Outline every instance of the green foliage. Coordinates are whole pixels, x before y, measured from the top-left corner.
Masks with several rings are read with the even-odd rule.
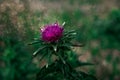
[[[12,22],[12,20],[9,9],[4,12],[0,13],[2,17],[0,17],[0,26],[1,30],[2,28],[4,29],[2,30],[1,31],[2,35],[0,34],[1,35],[0,38],[0,76],[1,80],[22,80],[20,79],[25,80],[34,80],[35,76],[34,75],[37,71],[38,70],[39,70],[36,65],[37,64],[32,63],[32,58],[30,52],[31,52],[29,47],[24,44],[25,42],[25,38],[24,40],[22,34],[18,34],[21,32],[20,29],[19,31],[16,26],[18,26]],[[24,25],[26,29],[25,32],[27,29],[27,32],[23,35],[28,39],[32,38],[30,36],[29,38],[29,33],[30,33],[32,37],[33,32],[32,31],[29,27],[30,25],[28,21],[27,23],[27,19],[28,17],[26,15],[27,12],[24,13],[19,13],[21,18],[24,22],[23,27]],[[16,18],[19,18],[19,14],[18,17]],[[22,32],[24,32],[24,30],[22,31]]]
[[[120,32],[119,34],[120,28],[120,11],[119,9],[113,10],[109,13],[105,13],[106,16],[104,18],[104,13],[100,13],[92,12],[89,14],[83,10],[82,10],[75,8],[68,10],[65,9],[60,13],[53,11],[50,14],[47,10],[42,12],[37,11],[33,13],[26,10],[17,14],[17,15],[11,17],[10,9],[9,8],[4,12],[0,13],[0,80],[33,80],[36,78],[36,74],[39,70],[38,65],[43,63],[38,60],[38,62],[33,63],[34,60],[31,58],[32,54],[31,54],[35,49],[41,47],[39,46],[43,45],[36,41],[36,42],[32,43],[35,45],[33,47],[29,46],[29,47],[24,44],[26,44],[30,41],[31,41],[33,37],[38,37],[39,35],[39,27],[43,26],[43,24],[49,23],[58,20],[58,22],[66,22],[67,27],[64,27],[68,30],[75,29],[77,28],[77,37],[75,37],[78,42],[86,43],[86,47],[82,48],[83,52],[84,50],[90,53],[91,57],[91,61],[98,63],[98,65],[95,65],[91,70],[91,68],[87,71],[93,75],[100,76],[99,79],[101,80],[105,80],[106,78],[110,80],[113,80],[117,78],[119,80],[119,73],[120,75],[119,66],[120,60],[119,56],[120,44]],[[74,6],[72,5],[80,4],[79,6],[90,5],[96,5],[96,9],[97,11],[97,6],[96,4],[100,3],[104,0],[69,0],[69,2],[73,8]],[[68,62],[75,68],[82,64],[86,65],[90,63],[84,63],[80,62],[77,60],[79,56],[78,55],[74,55],[75,53],[71,51],[67,51],[68,58]],[[56,73],[49,74],[43,79],[48,80],[48,78],[52,80],[63,80],[64,78],[64,74],[63,76],[62,72]],[[47,54],[48,46],[45,50],[44,46],[40,48],[44,48],[40,53],[38,49],[38,51],[40,54],[40,60],[44,58],[49,61],[49,66],[53,65],[51,64],[52,60],[50,62],[49,58],[50,55],[44,56],[44,54]],[[20,0],[23,1],[27,4],[26,6],[28,7],[28,5],[27,1],[28,0]],[[103,65],[104,60],[109,66]],[[69,45],[70,47],[70,44],[64,44],[64,48]],[[72,37],[70,38],[65,40],[65,42],[68,42]],[[0,0],[0,4],[5,1],[4,0]],[[40,0],[46,2],[51,0]],[[53,2],[57,1],[56,0],[52,0],[52,3]],[[13,18],[17,16],[17,20]],[[20,26],[16,25],[16,24],[20,23]],[[13,20],[18,22],[13,23]],[[35,43],[39,43],[39,44],[36,45]],[[1,32],[3,33],[1,36]],[[46,68],[43,69],[47,70]],[[78,53],[82,53],[82,51],[81,52]],[[62,65],[57,65],[60,66]]]
[[[80,25],[79,21],[81,20],[82,16],[84,16],[84,14],[80,11],[82,10],[77,9],[73,11],[63,11],[61,15],[60,14],[61,17],[60,18],[61,20],[66,22],[67,28],[68,29],[74,29],[72,28],[76,27]]]
[[[113,37],[117,40],[119,41],[120,39],[120,35],[119,30],[120,32],[120,26],[119,28],[120,24],[120,10],[114,10],[110,13],[109,18],[109,22],[110,22],[107,29],[106,30],[106,34],[108,34],[108,36]],[[113,29],[113,27],[114,27],[114,28]]]
[[[5,45],[10,45],[5,47],[7,48],[5,49],[4,50],[4,55],[3,53],[1,57],[0,55],[0,60],[1,60],[3,64],[3,68],[1,65],[0,72],[2,72],[1,76],[4,78],[1,80],[9,80],[7,79],[13,80],[17,80],[15,79],[19,80],[23,79],[24,80],[28,79],[30,80],[30,78],[34,78],[33,73],[35,73],[37,69],[35,65],[36,64],[31,63],[31,57],[28,50],[27,49],[24,45],[23,43],[17,43],[19,42],[14,43],[14,44],[10,42],[11,43],[5,43]]]
[[[75,38],[76,34],[76,31],[72,30],[73,31],[65,31],[61,39],[60,39],[56,42],[50,42],[48,43],[44,41],[40,38],[39,38],[35,40],[31,43],[30,44],[30,45],[35,44],[39,44],[39,46],[38,50],[36,50],[33,54],[33,56],[41,55],[40,60],[40,61],[44,59],[45,57],[47,60],[47,62],[44,67],[42,67],[38,74],[37,73],[36,80],[45,80],[50,79],[54,80],[54,79],[56,80],[62,79],[69,80],[96,80],[96,78],[83,72],[79,71],[79,72],[74,69],[81,66],[92,65],[91,63],[87,63],[78,61],[78,59],[74,52],[72,51],[71,46],[76,46],[76,45],[80,47],[82,46],[78,44],[74,45],[71,41]],[[56,58],[53,62],[52,60],[52,56],[55,55],[57,59]],[[53,75],[59,75],[59,79],[56,77],[58,76],[53,77],[55,76]],[[69,55],[73,55],[72,57]],[[74,60],[71,60],[72,59]]]

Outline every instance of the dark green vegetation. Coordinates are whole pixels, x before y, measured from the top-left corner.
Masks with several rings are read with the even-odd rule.
[[[17,9],[19,5],[13,2],[7,2],[10,4],[15,4],[13,5],[7,5],[9,7],[3,8],[6,6],[7,1],[0,0],[0,5],[5,5],[2,7],[0,9],[0,80],[35,80],[36,74],[39,70],[41,66],[43,66],[45,62],[40,63],[38,59],[36,58],[32,59],[32,54],[39,46],[40,45],[30,46],[26,45],[31,41],[32,41],[34,37],[39,37],[39,28],[45,24],[55,22],[56,20],[62,24],[65,20],[67,27],[64,28],[67,30],[77,29],[78,33],[76,40],[81,43],[85,43],[85,46],[82,48],[75,48],[77,54],[83,54],[80,58],[81,60],[85,60],[89,62],[91,62],[95,64],[94,66],[89,66],[84,69],[81,69],[91,74],[96,76],[99,80],[118,80],[120,79],[119,75],[120,75],[120,44],[120,10],[119,8],[115,9],[111,9],[111,10],[105,13],[103,13],[104,11],[98,14],[98,13],[94,10],[98,8],[91,7],[91,12],[87,11],[85,11],[82,9],[77,8],[71,9],[73,8],[68,9],[66,8],[60,12],[56,12],[55,10],[49,12],[42,10],[44,11],[33,11],[33,12],[28,9],[29,4],[25,4],[28,0],[22,0],[25,5],[23,8]],[[77,0],[78,2],[73,1],[75,0],[69,0],[69,5],[70,3],[73,7],[75,5],[73,4],[86,5],[86,4],[95,5],[103,2],[100,0],[89,0],[89,2],[86,1],[88,0]],[[54,78],[59,77],[63,78],[63,76],[58,74],[59,75],[54,76]],[[49,2],[57,2],[56,0],[52,0]],[[70,59],[74,61],[74,59],[71,55]],[[46,2],[50,0],[45,0]],[[60,0],[59,3],[62,1],[63,0]]]

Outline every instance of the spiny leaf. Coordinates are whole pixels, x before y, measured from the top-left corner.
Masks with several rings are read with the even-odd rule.
[[[57,54],[60,60],[65,64],[67,63],[65,61],[60,54],[59,53]]]
[[[93,76],[81,71],[79,71],[79,75],[80,73],[83,78],[83,80],[97,80],[95,76]]]
[[[83,66],[94,65],[93,63],[85,62],[79,62],[78,60],[77,64],[78,62],[78,66]]]
[[[36,44],[41,42],[39,41],[34,41],[30,43],[27,44],[30,45]]]
[[[39,61],[41,61],[47,54],[44,53],[41,57]]]
[[[94,64],[88,62],[84,62],[74,61],[71,63],[75,66],[73,66],[74,68],[79,67],[85,66],[94,65]]]
[[[48,48],[48,55],[47,62],[48,60],[48,65],[51,64],[51,57],[52,55],[51,50],[50,52]]]
[[[75,33],[75,30],[70,30],[72,31],[66,31],[64,35],[67,35],[71,33]]]
[[[41,47],[34,52],[33,55],[34,56],[38,53],[43,49],[46,47],[44,46],[42,47]]]
[[[83,47],[85,45],[83,44],[73,44],[70,46],[77,47]]]

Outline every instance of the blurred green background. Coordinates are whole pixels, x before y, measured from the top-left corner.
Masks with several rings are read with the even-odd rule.
[[[96,76],[99,80],[120,80],[120,1],[118,0],[0,0],[0,80],[35,80],[36,73],[41,69],[39,68],[45,64],[44,60],[41,64],[37,59],[38,58],[32,59],[32,53],[40,46],[38,45],[32,46],[26,45],[30,42],[36,37],[39,37],[40,27],[44,26],[44,24],[53,23],[57,20],[61,25],[65,20],[66,24],[65,29],[70,30],[77,29],[78,33],[77,37],[76,38],[77,42],[84,43],[85,43],[85,46],[81,48],[73,48],[73,49],[77,54],[78,55],[82,54],[82,56],[78,58],[80,59],[78,60],[91,62],[95,64],[94,66],[90,66],[82,68],[78,68],[78,70],[83,70],[91,74]]]

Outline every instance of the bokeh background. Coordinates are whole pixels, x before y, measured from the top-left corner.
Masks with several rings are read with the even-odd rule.
[[[83,70],[90,74],[96,76],[98,80],[120,80],[120,0],[0,0],[0,80],[35,80],[36,73],[40,70],[40,68],[45,62],[40,63],[37,59],[31,59],[32,53],[40,46],[36,45],[32,46],[28,45],[27,44],[32,41],[34,37],[39,37],[40,27],[42,27],[44,24],[53,23],[57,21],[61,24],[65,21],[66,23],[65,29],[70,30],[77,29],[78,33],[77,37],[76,38],[77,42],[83,43],[86,45],[83,47],[78,48],[73,48],[73,49],[77,54],[78,55],[83,55],[79,57],[79,60],[87,62],[91,62],[95,64],[94,66],[89,66],[82,68],[78,68],[78,70]]]

